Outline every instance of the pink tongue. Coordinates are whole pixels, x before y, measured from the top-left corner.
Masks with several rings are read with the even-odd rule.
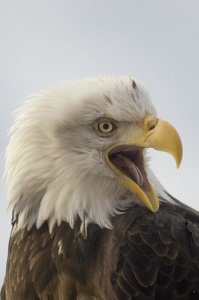
[[[127,157],[120,155],[116,155],[118,156],[111,160],[113,161],[113,162],[120,170],[125,171],[125,175],[126,174],[137,184],[141,187],[144,183],[144,179],[142,174],[138,167],[129,159]]]

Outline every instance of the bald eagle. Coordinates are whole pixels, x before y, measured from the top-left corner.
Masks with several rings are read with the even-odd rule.
[[[158,118],[146,87],[140,82],[129,76],[113,77],[87,78],[62,84],[57,87],[32,95],[17,113],[6,154],[5,170],[8,206],[12,209],[13,215],[5,280],[1,293],[2,300],[131,300],[178,300],[199,299],[199,213],[175,199],[164,189],[150,169],[148,164],[147,149],[152,148],[170,153],[179,167],[182,157],[182,147],[180,138],[174,127],[167,122]]]

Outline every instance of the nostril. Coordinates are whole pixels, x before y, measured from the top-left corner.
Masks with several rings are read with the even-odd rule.
[[[144,119],[144,126],[143,126],[145,131],[147,132],[152,130],[156,127],[158,122],[158,118],[151,116],[146,116]]]
[[[155,119],[148,120],[147,126],[149,131],[154,129],[155,128],[158,121],[158,119],[154,118]]]
[[[155,128],[155,124],[150,124],[149,129],[149,130],[153,130]]]

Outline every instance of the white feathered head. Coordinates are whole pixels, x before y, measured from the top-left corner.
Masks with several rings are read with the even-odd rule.
[[[35,223],[39,227],[47,220],[51,230],[55,223],[67,222],[73,227],[77,217],[81,218],[84,229],[88,223],[93,222],[103,227],[111,228],[111,217],[125,209],[134,201],[144,204],[152,211],[158,210],[158,204],[157,191],[147,172],[146,162],[144,149],[150,147],[171,153],[175,158],[178,166],[181,160],[182,149],[179,137],[174,128],[166,122],[158,119],[145,86],[141,83],[129,76],[119,77],[100,77],[65,83],[55,88],[32,95],[22,107],[16,113],[16,119],[11,131],[12,135],[7,150],[5,172],[6,178],[8,203],[20,220],[18,226],[26,226],[30,227]]]

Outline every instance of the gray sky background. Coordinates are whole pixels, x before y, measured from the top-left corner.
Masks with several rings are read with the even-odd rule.
[[[118,75],[126,73],[131,74],[146,83],[150,90],[152,99],[157,109],[159,116],[171,122],[178,130],[182,138],[184,149],[184,157],[180,169],[176,170],[174,160],[165,154],[152,152],[151,166],[154,171],[168,191],[182,201],[199,210],[199,201],[197,193],[199,160],[198,145],[199,77],[199,0],[194,0],[119,0],[82,0],[75,1],[59,0],[9,1],[0,0],[0,101],[0,174],[2,178],[5,147],[8,141],[7,133],[12,121],[11,113],[23,103],[25,97],[37,90],[67,79],[74,79],[101,74],[109,74]],[[7,254],[7,247],[10,230],[10,215],[5,213],[5,192],[1,182],[0,221],[0,286],[3,279]]]

